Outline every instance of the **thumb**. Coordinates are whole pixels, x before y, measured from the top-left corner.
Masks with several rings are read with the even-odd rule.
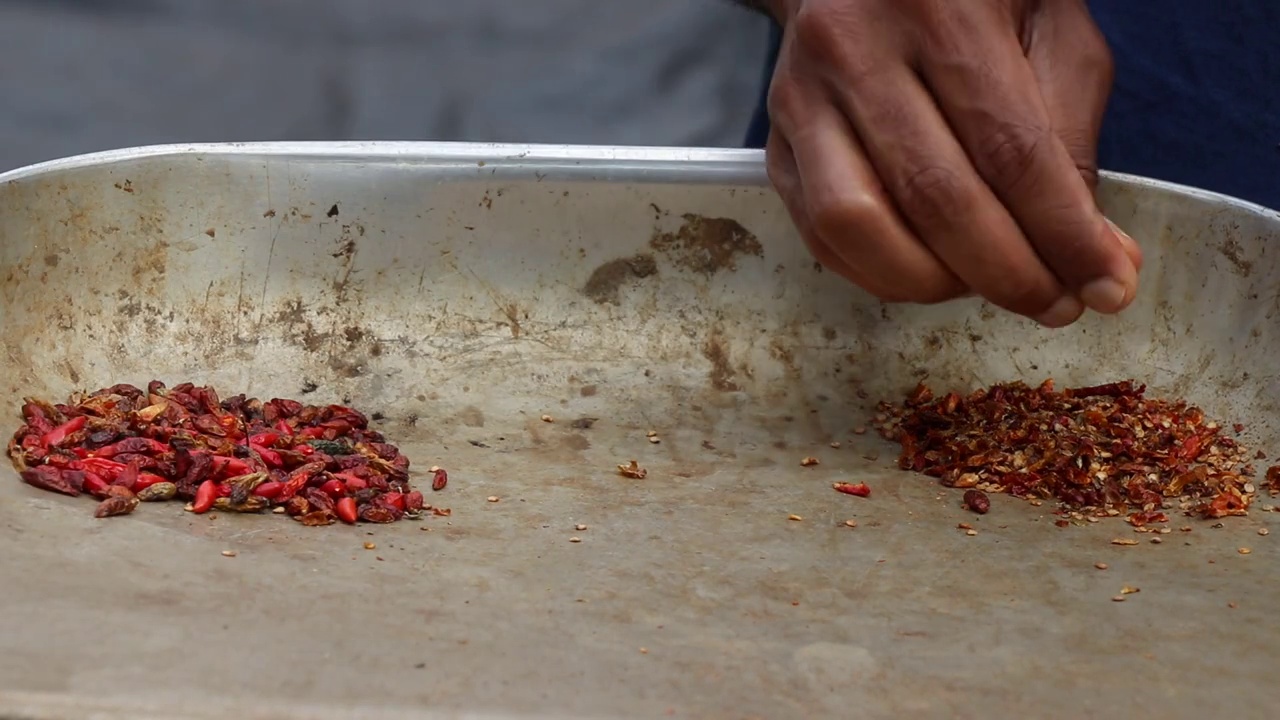
[[[1058,138],[1070,155],[1081,175],[1091,190],[1096,192],[1099,179],[1097,147],[1108,99],[1113,85],[1114,71],[1110,49],[1088,10],[1084,0],[1041,0],[1028,24],[1027,57],[1038,82],[1042,98]],[[1135,242],[1121,230],[1115,233],[1136,268],[1141,268],[1141,252]]]

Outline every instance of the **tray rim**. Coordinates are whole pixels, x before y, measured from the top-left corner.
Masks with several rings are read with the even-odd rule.
[[[763,150],[738,148],[458,142],[448,141],[271,141],[255,142],[163,144],[139,146],[75,155],[26,166],[0,173],[0,184],[13,184],[63,172],[103,168],[132,161],[188,156],[300,161],[426,167],[440,170],[467,171],[479,176],[501,173],[504,179],[547,178],[613,182],[719,183],[727,185],[769,187]],[[1116,185],[1133,189],[1171,193],[1217,205],[1226,205],[1280,222],[1280,211],[1213,191],[1137,175],[1103,170],[1100,174],[1104,185]]]

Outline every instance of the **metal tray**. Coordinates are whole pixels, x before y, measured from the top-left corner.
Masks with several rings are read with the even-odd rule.
[[[766,184],[760,155],[751,151],[376,143],[154,147],[65,160],[0,175],[1,320],[5,331],[0,407],[14,418],[21,398],[159,378],[258,394],[350,402],[382,416],[381,427],[422,469],[437,463],[453,470],[450,488],[430,498],[454,515],[388,527],[307,529],[277,517],[193,517],[174,505],[146,507],[128,520],[94,521],[89,504],[29,489],[6,470],[0,478],[0,716],[21,718],[582,717],[1265,717],[1280,634],[1270,614],[1279,587],[1276,515],[1264,512],[1129,548],[1109,544],[1131,530],[1120,521],[1060,530],[1046,508],[998,497],[989,516],[966,515],[953,492],[893,468],[894,449],[871,434],[855,435],[878,399],[896,397],[925,375],[935,387],[965,388],[1015,378],[1089,384],[1132,376],[1248,427],[1252,442],[1277,455],[1277,214],[1223,197],[1132,177],[1108,176],[1102,192],[1108,214],[1140,240],[1148,257],[1141,297],[1129,312],[1051,333],[972,301],[937,307],[883,306],[813,265]],[[858,478],[875,488],[866,501],[832,493],[830,482]],[[634,458],[650,471],[646,480],[621,479],[613,468]],[[1126,603],[1111,602],[1123,584],[1142,588]]]

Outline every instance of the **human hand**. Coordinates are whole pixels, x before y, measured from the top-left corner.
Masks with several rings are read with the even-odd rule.
[[[973,293],[1052,328],[1069,325],[1088,308],[1101,313],[1118,313],[1134,299],[1142,255],[1133,240],[1108,223],[1095,204],[1096,143],[1112,79],[1111,53],[1081,0],[771,0],[773,12],[784,28],[784,39],[768,100],[773,129],[767,147],[769,174],[814,256],[824,265],[886,301],[934,303]]]

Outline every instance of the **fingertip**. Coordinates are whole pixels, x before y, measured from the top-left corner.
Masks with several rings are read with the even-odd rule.
[[[1143,264],[1143,254],[1137,242],[1125,231],[1108,218],[1104,218],[1115,237],[1124,250],[1128,258],[1134,267],[1135,271],[1140,272]]]
[[[1083,315],[1085,307],[1081,301],[1072,295],[1065,295],[1060,298],[1047,310],[1034,318],[1036,322],[1048,328],[1055,329],[1065,327],[1073,323]]]

